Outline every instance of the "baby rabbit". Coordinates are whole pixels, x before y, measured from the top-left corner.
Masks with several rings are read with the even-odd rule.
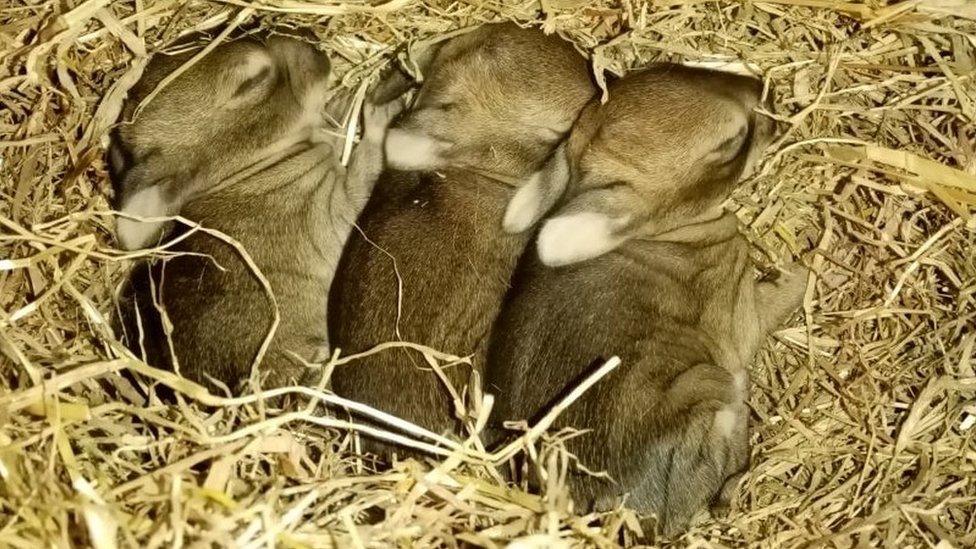
[[[639,511],[657,513],[659,528],[669,533],[682,528],[721,491],[726,480],[747,466],[747,367],[764,336],[798,306],[806,278],[799,272],[779,282],[755,283],[746,240],[739,235],[734,215],[722,213],[722,202],[772,130],[772,123],[752,112],[759,102],[760,83],[752,78],[662,64],[613,83],[607,104],[594,100],[584,108],[568,142],[572,178],[564,200],[541,228],[534,249],[527,252],[513,279],[512,288],[493,330],[486,375],[486,391],[498,396],[491,423],[537,417],[609,357],[619,355],[623,363],[564,412],[559,424],[589,431],[569,443],[569,450],[590,470],[606,470],[614,481],[574,474],[570,487],[578,502],[605,509],[620,495],[629,494],[627,503]],[[541,198],[558,190],[535,189],[516,214],[527,224],[539,219],[548,207]]]
[[[339,163],[340,137],[323,134],[329,63],[327,57],[308,44],[285,36],[240,39],[219,46],[162,88],[135,114],[136,107],[158,84],[195,54],[155,55],[131,93],[124,110],[125,119],[136,117],[116,130],[110,146],[109,161],[119,210],[145,218],[178,215],[237,239],[270,282],[280,314],[280,325],[261,365],[266,386],[289,384],[300,380],[305,369],[295,356],[308,361],[327,347],[327,295],[341,249],[382,165],[382,139],[387,111],[374,107],[347,174]],[[218,238],[176,223],[170,236],[180,241],[169,249],[184,254],[140,265],[132,273],[121,300],[119,320],[130,348],[154,366],[177,367],[184,377],[200,382],[216,381],[235,390],[250,376],[252,364],[273,322],[274,306],[262,285],[235,248]],[[121,217],[117,226],[119,243],[128,250],[156,244],[171,228],[166,224]],[[167,339],[165,326],[171,325],[171,342]]]
[[[448,41],[429,57],[425,78],[412,107],[388,132],[385,149],[388,164],[357,223],[362,232],[353,232],[342,257],[330,297],[329,325],[334,344],[346,354],[365,351],[380,343],[399,340],[423,344],[444,352],[473,356],[474,367],[482,370],[489,331],[505,294],[512,273],[529,237],[524,234],[505,234],[502,229],[506,208],[520,185],[555,187],[565,184],[568,174],[564,155],[553,154],[568,133],[579,112],[594,93],[585,60],[564,40],[510,24],[490,24]],[[416,353],[396,348],[336,368],[332,381],[335,393],[373,406],[435,430],[445,431],[458,425],[451,398],[443,384]],[[461,388],[470,375],[459,367],[445,371],[453,386]]]

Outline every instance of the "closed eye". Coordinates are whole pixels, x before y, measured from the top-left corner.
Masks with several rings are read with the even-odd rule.
[[[271,74],[271,66],[264,66],[258,73],[242,82],[237,88],[232,97],[237,98],[249,93],[257,88],[268,79]]]
[[[733,151],[738,151],[741,147],[749,131],[748,124],[740,128],[739,132],[721,143],[716,148],[716,150]]]
[[[709,155],[716,162],[720,164],[727,164],[737,159],[747,147],[750,141],[751,131],[751,124],[746,124],[741,127],[740,131],[733,136],[723,141],[714,148]]]
[[[623,191],[629,189],[630,185],[626,182],[622,181],[615,181],[607,183],[595,185],[592,189],[598,190],[619,191]]]

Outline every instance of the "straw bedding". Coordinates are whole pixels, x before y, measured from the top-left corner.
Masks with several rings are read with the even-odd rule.
[[[503,485],[484,455],[471,439],[424,464],[409,460],[383,470],[356,452],[356,432],[341,406],[324,416],[314,403],[331,396],[317,391],[293,396],[283,411],[256,397],[231,400],[152,369],[125,355],[108,328],[115,291],[133,258],[114,250],[103,145],[125,93],[152,52],[190,30],[281,25],[313,28],[334,59],[340,87],[358,88],[392,58],[398,46],[488,21],[514,19],[564,34],[591,57],[598,80],[656,60],[744,60],[760,68],[785,132],[768,152],[761,169],[730,201],[765,270],[799,259],[814,269],[802,311],[766,345],[753,365],[753,463],[729,514],[707,518],[680,539],[654,543],[683,546],[973,547],[976,543],[976,223],[971,215],[976,201],[976,5],[969,0],[599,1],[570,0],[425,2],[394,0],[384,4],[356,1],[0,0],[0,512],[0,546],[257,546],[309,547],[460,546],[568,547],[631,544],[638,537],[636,516],[625,508],[593,516],[575,513],[559,479],[572,462],[558,443],[567,433],[529,433],[519,447],[548,478],[539,494]],[[146,402],[132,384],[175,387],[178,403]],[[466,397],[475,428],[485,402]],[[386,431],[430,444],[394,423]],[[447,365],[453,359],[424,349],[433,362]]]

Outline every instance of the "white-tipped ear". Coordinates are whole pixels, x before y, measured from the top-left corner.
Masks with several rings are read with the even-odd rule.
[[[597,257],[612,250],[624,242],[625,238],[618,236],[616,230],[620,223],[601,213],[589,212],[582,212],[554,217],[545,222],[538,236],[537,247],[539,257],[543,264],[553,267],[566,265],[583,261]]]
[[[508,233],[518,233],[526,230],[534,224],[541,215],[540,210],[544,192],[541,181],[536,174],[529,181],[519,188],[507,206],[503,220],[503,230]]]
[[[547,163],[519,188],[507,206],[503,220],[503,230],[508,233],[517,233],[525,231],[537,223],[552,207],[562,195],[568,183],[570,175],[568,161],[566,157],[564,146],[560,146]]]
[[[146,222],[120,217],[117,221],[117,235],[120,246],[126,250],[130,250],[142,248],[157,242],[168,223],[164,221],[152,222]],[[126,214],[147,218],[171,215],[174,206],[166,200],[160,185],[154,185],[137,192],[122,204],[121,211]]]
[[[385,149],[387,163],[395,169],[408,170],[422,170],[439,168],[443,163],[441,155],[447,148],[446,144],[423,133],[400,129],[390,129],[386,134]]]

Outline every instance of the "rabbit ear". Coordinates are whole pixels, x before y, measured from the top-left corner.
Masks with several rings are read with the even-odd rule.
[[[566,188],[570,176],[570,172],[564,144],[559,146],[554,153],[542,168],[531,176],[516,192],[506,209],[503,221],[503,229],[508,233],[517,233],[525,231],[537,223],[554,205],[561,197]]]
[[[575,197],[544,222],[537,240],[538,255],[543,264],[554,267],[572,264],[597,257],[613,250],[628,239],[634,228],[647,221],[649,214],[630,188],[623,185],[618,185],[585,192]]]
[[[540,260],[546,265],[552,267],[568,265],[597,257],[613,250],[627,239],[619,235],[619,226],[626,223],[626,219],[615,218],[606,213],[592,212],[582,212],[578,213],[556,216],[546,221],[542,227],[537,242],[537,247]]]

